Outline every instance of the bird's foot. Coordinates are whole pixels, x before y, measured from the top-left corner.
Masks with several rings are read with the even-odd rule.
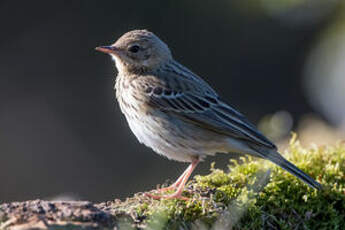
[[[181,193],[177,192],[174,193],[170,195],[158,195],[150,193],[145,193],[144,195],[153,199],[159,200],[162,199],[176,199],[185,200],[189,200],[189,198],[182,196]]]
[[[159,188],[158,188],[151,191],[149,192],[154,193],[162,193],[167,191],[176,190],[177,188],[178,187],[174,184],[171,185],[167,187]]]
[[[149,192],[145,193],[145,196],[147,196],[153,199],[158,199],[156,200],[165,199],[175,199],[188,200],[188,198],[181,195],[183,191],[179,191],[178,185],[177,187],[176,183],[167,187],[156,189]],[[174,193],[169,195],[159,195],[157,194],[162,193],[173,190],[177,190],[176,189],[178,190]],[[181,190],[181,188],[179,189]]]
[[[168,187],[155,190],[152,191],[153,193],[145,193],[145,195],[151,198],[156,199],[175,199],[188,200],[189,198],[182,196],[182,193],[185,185],[188,179],[193,171],[197,165],[199,161],[199,159],[194,159],[190,165],[185,171],[177,180],[175,183]],[[163,192],[168,191],[171,190],[176,190],[173,194],[165,195],[159,195],[153,194],[157,192]]]

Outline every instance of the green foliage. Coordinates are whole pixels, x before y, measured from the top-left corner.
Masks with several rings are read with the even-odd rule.
[[[187,201],[177,200],[153,200],[140,194],[128,199],[124,202],[116,202],[113,206],[115,214],[122,213],[129,214],[133,217],[136,226],[147,227],[147,229],[176,229],[207,228],[220,226],[224,229],[260,229],[264,228],[283,229],[341,229],[345,224],[345,143],[340,143],[334,146],[314,147],[310,149],[302,148],[294,135],[291,141],[289,150],[284,153],[285,157],[316,179],[323,185],[323,189],[319,191],[314,190],[295,177],[267,161],[243,157],[238,160],[231,160],[229,167],[229,172],[217,169],[212,165],[210,174],[205,176],[195,176],[193,180],[189,182],[184,195],[191,199]]]

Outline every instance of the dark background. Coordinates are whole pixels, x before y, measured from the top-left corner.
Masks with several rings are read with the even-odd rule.
[[[150,29],[170,46],[176,59],[206,79],[230,103],[247,115],[255,124],[266,114],[284,110],[290,113],[295,122],[305,113],[316,112],[309,103],[302,84],[303,67],[308,54],[320,32],[332,22],[338,13],[337,3],[312,6],[299,5],[285,9],[282,13],[271,12],[258,3],[268,1],[122,1],[0,1],[0,182],[0,202],[7,201],[64,196],[97,201],[126,197],[136,192],[151,189],[158,183],[162,183],[168,178],[175,179],[188,165],[166,160],[137,142],[115,102],[113,88],[116,69],[109,57],[94,50],[95,46],[111,44],[124,33],[133,29]],[[211,161],[217,160],[221,168],[227,163],[228,155],[208,159],[196,172],[205,174]]]

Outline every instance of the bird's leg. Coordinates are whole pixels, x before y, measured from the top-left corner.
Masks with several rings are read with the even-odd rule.
[[[182,196],[182,193],[185,185],[192,173],[198,164],[199,163],[199,159],[194,159],[190,165],[177,181],[173,184],[175,187],[178,186],[175,192],[176,193],[174,193],[170,195],[155,195],[147,193],[146,195],[154,199],[159,199],[163,198],[168,199],[175,199],[173,198],[187,200],[188,198]],[[177,182],[178,184],[175,183]]]
[[[177,188],[180,184],[188,171],[192,166],[192,164],[190,164],[187,168],[182,174],[174,183],[167,187],[162,188],[154,190],[154,191],[159,192],[163,192],[175,189],[177,189]]]

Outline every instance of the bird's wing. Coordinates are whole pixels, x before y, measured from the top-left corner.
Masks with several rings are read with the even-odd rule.
[[[229,105],[223,102],[209,85],[204,86],[205,82],[204,81],[200,88],[200,83],[194,81],[189,79],[182,78],[175,74],[169,76],[165,79],[169,82],[179,81],[178,86],[175,84],[153,84],[151,85],[146,82],[145,91],[148,95],[150,105],[158,109],[171,114],[205,129],[224,135],[242,139],[258,145],[274,149],[276,149],[276,146],[264,136],[239,112]]]

